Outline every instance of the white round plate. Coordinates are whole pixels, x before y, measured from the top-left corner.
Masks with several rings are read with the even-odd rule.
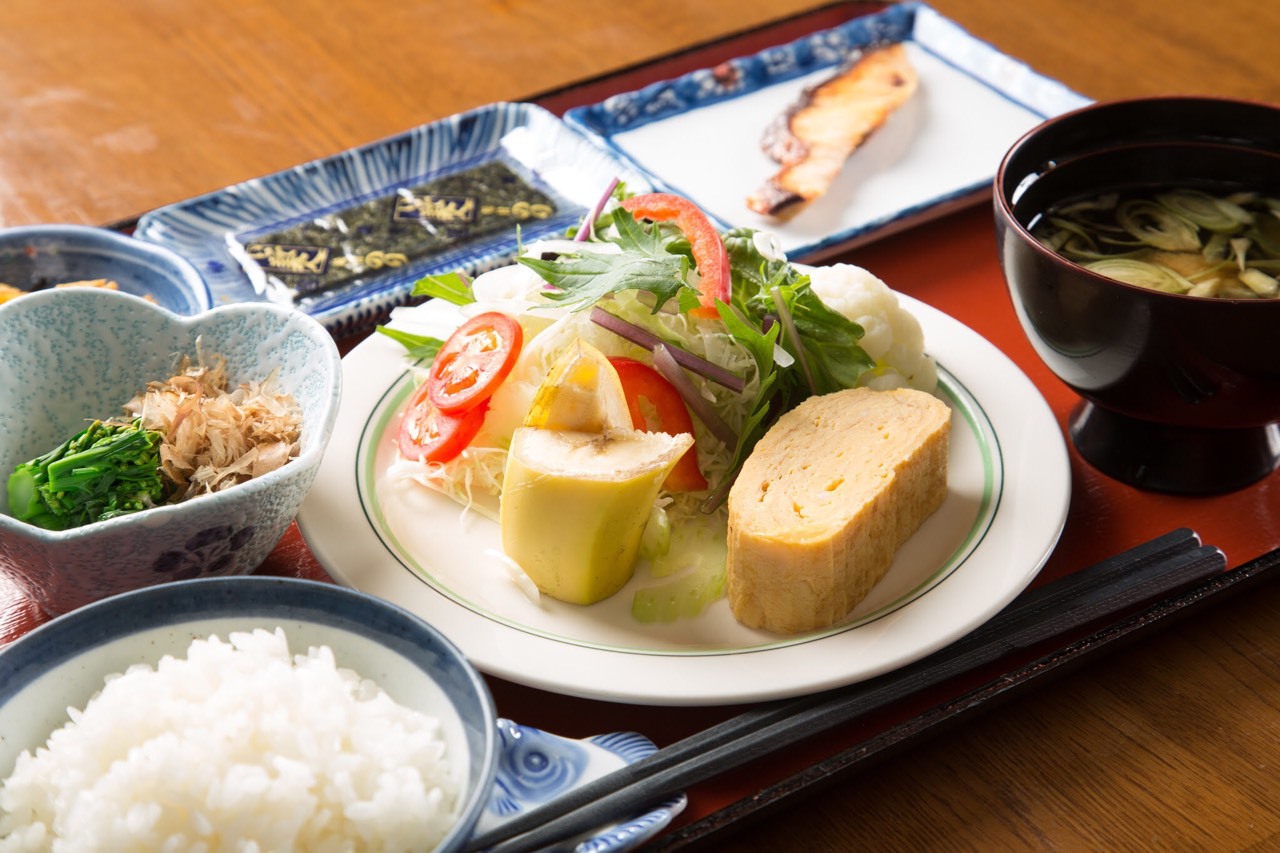
[[[998,349],[962,323],[917,300],[899,294],[901,303],[921,321],[928,350],[940,366],[940,396],[953,407],[948,499],[898,553],[891,570],[843,624],[818,632],[788,637],[749,629],[736,622],[723,598],[694,618],[658,624],[637,622],[629,613],[633,590],[654,581],[639,574],[620,594],[587,608],[549,600],[532,603],[512,580],[501,559],[498,524],[428,489],[388,477],[398,416],[415,382],[402,346],[375,333],[344,358],[344,392],[337,423],[322,466],[298,519],[304,538],[321,564],[337,581],[392,601],[418,614],[451,639],[482,672],[564,695],[649,705],[711,705],[784,698],[860,681],[910,663],[960,638],[999,611],[1031,582],[1062,534],[1070,496],[1070,472],[1065,442],[1052,411],[1026,375]]]

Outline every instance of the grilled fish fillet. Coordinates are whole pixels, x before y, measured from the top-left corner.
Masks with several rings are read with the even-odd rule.
[[[839,173],[848,157],[918,89],[918,78],[901,43],[866,51],[854,62],[826,81],[805,91],[798,101],[765,130],[762,147],[782,168],[746,199],[749,209],[771,217],[793,215],[800,207],[825,193]]]

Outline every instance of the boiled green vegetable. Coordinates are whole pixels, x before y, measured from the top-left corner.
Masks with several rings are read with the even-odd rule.
[[[139,420],[127,423],[94,421],[88,427],[54,449],[18,466],[8,479],[7,488],[10,511],[15,518],[49,530],[68,529],[138,511],[165,502],[165,487],[160,471],[159,446],[163,437],[160,432],[143,429]]]

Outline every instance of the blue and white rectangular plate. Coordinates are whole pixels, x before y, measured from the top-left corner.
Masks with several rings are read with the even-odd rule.
[[[530,104],[499,103],[450,117],[371,144],[155,210],[141,217],[134,236],[171,248],[194,263],[210,287],[214,306],[249,301],[283,301],[311,314],[338,336],[366,330],[395,307],[410,301],[414,282],[426,274],[459,270],[473,275],[510,262],[521,240],[560,233],[583,217],[616,176],[643,192],[649,180],[542,108]],[[451,240],[437,240],[419,254],[372,251],[390,219],[424,222],[434,232],[480,216],[503,217],[501,227]],[[529,215],[529,204],[512,212],[511,205],[485,205],[483,194],[433,189],[493,166],[515,176],[545,204],[540,216]],[[321,221],[336,232],[353,217],[346,215],[365,204],[377,210],[361,223],[378,233],[359,244],[348,231],[334,245],[318,246],[296,236],[314,236]],[[291,235],[288,241],[270,242],[281,235]]]
[[[647,176],[657,188],[689,197],[723,226],[745,226],[774,232],[792,260],[814,261],[985,199],[1003,154],[1024,133],[1048,118],[1088,104],[1089,100],[981,42],[925,4],[904,3],[760,52],[566,112],[565,121]],[[759,144],[765,128],[808,88],[828,78],[861,47],[902,42],[919,78],[918,92],[853,154],[828,192],[786,221],[757,214],[746,207],[745,197],[778,169]]]

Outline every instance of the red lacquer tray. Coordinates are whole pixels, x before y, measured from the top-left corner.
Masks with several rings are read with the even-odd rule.
[[[1280,473],[1233,494],[1208,498],[1177,497],[1137,491],[1100,475],[1071,450],[1072,496],[1064,534],[1035,583],[1062,577],[1176,527],[1188,527],[1225,552],[1231,571],[1207,584],[1045,648],[1033,650],[922,693],[879,713],[690,790],[688,807],[652,846],[668,849],[707,839],[713,832],[781,804],[837,774],[856,772],[893,749],[922,738],[940,725],[980,711],[998,697],[1042,683],[1046,677],[1118,641],[1158,628],[1238,591],[1270,579],[1280,543]],[[1018,325],[999,269],[990,203],[979,204],[831,259],[864,266],[898,290],[944,311],[994,343],[1022,368],[1044,395],[1063,429],[1077,398],[1042,365]],[[625,730],[640,731],[662,746],[741,712],[744,707],[652,708],[572,698],[489,678],[499,715],[570,737]],[[881,4],[839,3],[805,15],[530,99],[555,113],[760,50],[883,8]],[[293,526],[259,572],[330,581]],[[33,606],[0,580],[0,644],[14,639],[44,619]],[[358,341],[340,340],[345,351]]]

